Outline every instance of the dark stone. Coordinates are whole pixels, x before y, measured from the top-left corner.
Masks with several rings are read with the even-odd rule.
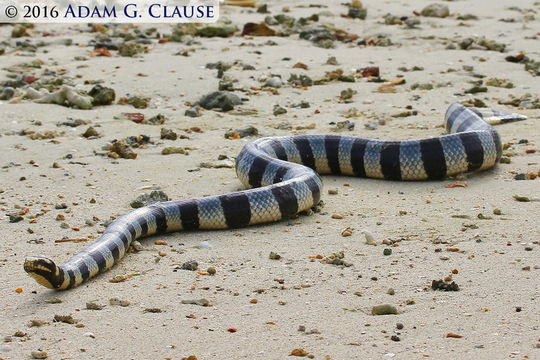
[[[115,99],[115,91],[111,88],[104,87],[98,84],[93,87],[88,94],[93,98],[93,105],[110,105]]]
[[[218,108],[224,111],[228,111],[234,109],[234,106],[242,103],[241,99],[233,93],[225,91],[216,91],[203,96],[199,102],[202,107],[209,110],[210,109]]]
[[[349,8],[349,10],[347,16],[354,19],[360,19],[364,20],[366,18],[367,14],[367,9],[361,8],[360,9],[356,8]]]

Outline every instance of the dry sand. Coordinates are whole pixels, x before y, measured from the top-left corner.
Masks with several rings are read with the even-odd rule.
[[[29,69],[26,74],[41,77],[46,69],[63,74],[75,84],[101,80],[119,96],[151,96],[150,107],[140,110],[117,104],[84,110],[23,100],[15,104],[0,101],[0,208],[5,215],[29,208],[22,221],[11,224],[6,216],[0,225],[0,337],[0,359],[25,359],[34,351],[46,351],[50,359],[178,359],[193,354],[199,359],[285,359],[295,349],[303,349],[317,359],[449,359],[540,358],[540,224],[539,202],[517,202],[512,195],[540,198],[538,180],[514,181],[514,174],[540,171],[539,111],[500,105],[497,101],[529,93],[538,95],[540,79],[525,71],[524,65],[507,62],[504,57],[522,52],[540,61],[540,4],[533,1],[445,1],[452,15],[445,19],[420,17],[419,29],[384,24],[383,15],[411,16],[433,1],[364,1],[368,14],[365,21],[344,18],[348,7],[338,1],[320,2],[325,8],[307,7],[312,1],[291,1],[289,16],[298,17],[324,12],[319,21],[364,37],[385,32],[395,45],[362,47],[337,41],[334,49],[323,49],[297,37],[264,37],[196,38],[193,44],[151,41],[148,53],[133,57],[88,57],[95,34],[85,25],[37,25],[29,38],[11,39],[12,26],[0,26],[6,54],[0,56],[0,80],[7,80],[6,67],[41,59],[42,69]],[[441,135],[443,114],[450,103],[475,97],[483,100],[489,107],[528,115],[528,120],[497,126],[512,162],[464,178],[430,182],[395,182],[356,178],[324,177],[325,189],[338,189],[338,195],[323,194],[324,212],[272,224],[237,230],[178,233],[142,240],[144,251],[129,254],[110,271],[73,290],[59,293],[41,287],[23,272],[23,260],[28,255],[45,254],[61,263],[88,245],[104,228],[101,223],[130,210],[129,202],[152,186],[161,188],[174,200],[241,189],[233,169],[198,169],[200,162],[215,162],[220,154],[233,158],[250,138],[225,140],[224,132],[250,124],[258,128],[260,136],[330,133],[345,112],[355,106],[362,115],[352,119],[356,128],[341,133],[384,139],[408,139]],[[301,89],[285,86],[275,93],[265,90],[237,94],[250,100],[230,113],[206,110],[200,118],[185,117],[186,104],[217,88],[216,70],[205,69],[205,64],[219,60],[253,65],[257,71],[244,71],[237,65],[224,74],[238,80],[237,88],[262,87],[258,78],[278,73],[286,81],[291,73],[304,73],[316,79],[340,67],[348,74],[361,67],[379,66],[382,78],[393,82],[401,73],[407,81],[392,93],[376,92],[381,84],[358,78],[355,83],[337,82]],[[111,140],[145,133],[154,143],[137,151],[137,160],[114,159],[94,154]],[[444,49],[450,42],[470,36],[481,36],[507,45],[507,52]],[[479,79],[472,74],[509,79],[516,88],[487,87],[489,92],[456,97]],[[241,27],[248,21],[261,22],[265,16],[240,7],[222,7],[222,15]],[[169,118],[163,126],[139,124],[117,117],[126,112],[141,112],[150,117],[160,113]],[[70,118],[87,120],[104,136],[92,140],[79,136],[88,126],[73,128],[55,125]],[[452,273],[460,292],[433,291],[430,283]],[[350,268],[325,264],[313,257],[343,251]],[[66,132],[53,140],[33,140],[18,133],[23,130]],[[17,40],[49,43],[27,58],[25,49],[13,50]],[[188,260],[196,260],[202,272],[211,266],[217,270],[214,276],[174,268]],[[398,315],[371,316],[371,306],[388,303],[397,306]],[[196,147],[187,155],[160,155],[165,146]],[[190,137],[174,141],[159,139],[161,126]],[[339,93],[349,87],[357,92],[349,104],[339,102]],[[182,300],[207,298],[213,306],[182,305]],[[391,118],[409,105],[419,113],[415,117]],[[413,83],[447,84],[430,90],[410,90]],[[363,125],[385,117],[387,123],[370,132]],[[271,15],[279,14],[285,2],[268,1]],[[71,315],[78,323],[53,322],[54,315]],[[367,245],[362,230],[371,232],[379,246]],[[139,274],[117,284],[108,281],[117,275]],[[111,297],[131,302],[127,307],[109,305]],[[275,117],[271,110],[278,103],[289,113]],[[87,238],[89,242],[54,242],[63,238]],[[479,20],[457,20],[459,14],[475,14]],[[88,301],[105,306],[102,310],[86,310]],[[397,68],[422,66],[424,71],[404,72]],[[311,103],[308,109],[291,108],[302,100]],[[195,49],[188,57],[172,55],[184,49]],[[33,318],[47,322],[42,327],[29,327]],[[329,56],[335,56],[340,65],[324,65]],[[291,68],[297,61],[308,65],[308,70]],[[275,129],[282,121],[291,125],[292,130]],[[354,230],[351,237],[340,236],[347,226]],[[200,241],[209,241],[211,249],[198,249]],[[161,32],[171,33],[171,25],[158,25]],[[281,260],[268,259],[271,251],[281,254]],[[73,46],[62,45],[63,39],[73,39]],[[74,56],[87,56],[87,61],[74,61]],[[200,126],[201,133],[182,130]],[[293,129],[314,123],[314,129]],[[391,256],[382,255],[385,248],[392,248]],[[147,312],[147,308],[160,308],[160,313]],[[447,333],[459,334],[461,338],[447,338]],[[84,225],[95,216],[95,226]],[[468,186],[447,188],[457,182]],[[54,209],[63,202],[68,209]],[[65,221],[54,220],[61,213]],[[155,245],[156,239],[169,245]]]

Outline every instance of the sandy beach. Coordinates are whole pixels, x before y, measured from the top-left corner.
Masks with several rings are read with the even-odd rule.
[[[540,140],[539,121],[540,3],[534,0],[490,1],[363,1],[363,8],[336,1],[293,1],[265,1],[268,10],[225,5],[220,8],[219,37],[199,30],[208,25],[137,24],[128,25],[38,24],[30,28],[9,24],[0,25],[0,276],[0,359],[292,359],[303,357],[318,359],[540,359]],[[136,196],[160,189],[172,200],[224,193],[243,189],[234,172],[234,159],[245,144],[256,137],[301,134],[337,134],[396,140],[423,138],[444,135],[444,112],[454,101],[524,115],[528,119],[495,126],[504,144],[503,162],[492,169],[437,181],[401,182],[325,175],[321,211],[286,221],[233,230],[181,232],[142,239],[139,251],[131,251],[111,270],[74,289],[60,292],[43,288],[23,271],[26,256],[44,254],[61,264],[99,238],[109,221],[131,210]],[[81,110],[70,99],[60,104],[33,101],[30,87],[45,92],[62,88],[88,92],[98,84],[115,92],[114,102]],[[196,108],[200,98],[219,89],[228,89],[243,101],[231,110]],[[434,290],[432,280],[456,282],[460,291]],[[136,158],[125,158],[110,144],[122,138],[128,153],[136,152]],[[393,305],[398,314],[372,315],[374,305]],[[434,3],[449,8],[433,17],[422,9]],[[328,259],[341,253],[347,266],[330,264]],[[332,38],[314,39],[312,29],[321,29]],[[181,269],[189,260],[199,263],[195,271]],[[258,134],[243,137],[242,128],[255,127]],[[173,154],[163,155],[163,149],[173,147]]]

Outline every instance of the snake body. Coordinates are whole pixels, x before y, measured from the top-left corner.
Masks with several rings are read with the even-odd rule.
[[[524,118],[519,115],[466,108],[459,104],[452,104],[446,112],[445,123],[448,135],[419,140],[387,141],[335,135],[307,135],[260,138],[246,144],[238,156],[236,162],[236,172],[241,182],[250,189],[226,194],[199,198],[157,203],[134,210],[120,217],[110,224],[99,240],[60,266],[45,257],[30,257],[25,260],[24,269],[40,284],[56,290],[70,289],[109,269],[125,255],[132,241],[140,237],[182,230],[238,228],[249,225],[276,221],[289,218],[318,204],[322,189],[322,181],[318,174],[338,174],[394,180],[429,180],[438,179],[464,172],[487,169],[494,166],[501,156],[502,149],[498,132],[486,120],[502,122]]]

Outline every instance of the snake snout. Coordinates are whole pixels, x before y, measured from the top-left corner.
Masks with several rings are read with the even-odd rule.
[[[42,273],[52,275],[56,274],[56,267],[55,263],[51,260],[47,258],[43,257],[26,257],[24,264],[24,268],[26,272],[31,273],[29,272]]]

